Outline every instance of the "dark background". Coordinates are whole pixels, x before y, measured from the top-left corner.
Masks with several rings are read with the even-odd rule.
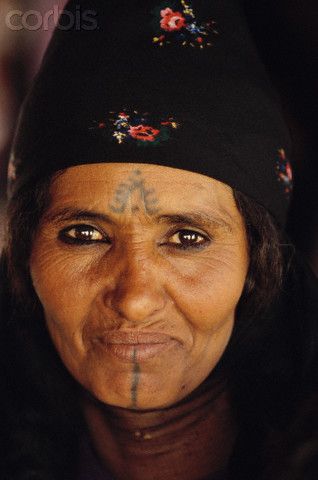
[[[288,225],[288,232],[298,248],[306,254],[318,275],[318,169],[317,165],[318,153],[318,6],[317,0],[242,0],[247,15],[249,24],[264,62],[281,97],[285,116],[292,135],[293,145],[292,161],[295,175],[295,185]]]

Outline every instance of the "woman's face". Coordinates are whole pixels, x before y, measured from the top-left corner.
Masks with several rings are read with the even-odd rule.
[[[47,327],[62,361],[75,379],[96,398],[105,403],[126,408],[143,409],[164,407],[173,404],[194,390],[211,372],[221,357],[229,341],[234,323],[235,309],[242,292],[248,268],[247,242],[243,222],[235,204],[231,189],[224,184],[205,176],[162,166],[118,163],[85,165],[70,168],[54,180],[51,189],[51,203],[37,231],[30,260],[30,270],[35,290],[43,306]]]

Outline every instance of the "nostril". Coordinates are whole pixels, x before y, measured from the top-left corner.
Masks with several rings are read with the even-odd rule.
[[[166,303],[165,294],[163,292],[149,284],[149,285],[140,286],[132,285],[131,288],[119,288],[114,294],[111,300],[111,305],[116,314],[125,319],[132,322],[139,322],[146,321],[157,313],[163,310]]]

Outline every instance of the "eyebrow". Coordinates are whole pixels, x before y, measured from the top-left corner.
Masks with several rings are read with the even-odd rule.
[[[194,212],[189,212],[173,214],[168,214],[158,215],[157,219],[159,223],[176,224],[185,224],[193,226],[199,228],[213,226],[225,228],[232,232],[231,217],[226,211],[226,215],[230,221],[226,221],[223,217],[215,213],[212,214],[203,212],[196,211]]]
[[[227,221],[222,215],[215,213],[209,213],[197,211],[187,211],[187,212],[159,214],[153,217],[154,221],[160,223],[165,223],[171,225],[188,225],[199,228],[212,226],[225,228],[231,232],[233,220],[231,216],[228,212],[224,212],[224,214],[229,220]],[[58,223],[68,221],[77,221],[90,220],[101,221],[113,225],[119,224],[111,216],[101,212],[71,207],[65,207],[63,208],[44,215],[44,221]]]
[[[58,223],[59,222],[70,221],[93,220],[97,220],[102,221],[106,223],[113,224],[117,223],[108,215],[100,212],[83,209],[71,207],[66,207],[61,209],[60,209],[51,213],[44,215],[44,221],[54,222]]]

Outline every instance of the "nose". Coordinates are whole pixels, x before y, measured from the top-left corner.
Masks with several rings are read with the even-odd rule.
[[[131,323],[136,324],[154,321],[155,316],[164,310],[167,301],[164,286],[160,280],[160,276],[154,264],[143,259],[143,261],[135,261],[127,263],[121,270],[116,280],[114,289],[111,295],[111,308],[122,318]]]

